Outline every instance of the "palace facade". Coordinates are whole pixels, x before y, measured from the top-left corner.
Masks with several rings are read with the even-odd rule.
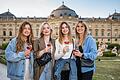
[[[24,17],[17,17],[8,10],[9,11],[0,14],[0,46],[3,43],[9,42],[13,37],[17,36],[19,28],[23,21],[29,21],[32,25],[34,36],[36,38],[38,37],[39,33],[39,29],[40,25],[44,22],[48,22],[51,26],[53,30],[52,38],[57,38],[58,34],[58,28],[61,22],[65,21],[71,26],[72,34],[73,38],[75,35],[75,26],[77,22],[82,20],[83,21],[85,22],[89,29],[89,33],[97,40],[95,41],[101,41],[111,43],[116,43],[120,44],[120,13],[117,13],[116,11],[111,15],[110,15],[106,18],[88,18],[82,18],[77,15],[75,11],[67,7],[66,5],[62,4],[61,6],[56,9],[52,11],[49,17],[28,17],[30,16]]]

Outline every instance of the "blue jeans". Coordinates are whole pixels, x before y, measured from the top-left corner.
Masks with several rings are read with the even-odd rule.
[[[61,58],[57,60],[55,64],[55,69],[54,76],[56,79],[57,80],[61,80],[61,72],[64,66],[67,62],[70,64],[70,72],[69,79],[72,80],[77,80],[77,71],[75,59],[63,59]]]
[[[39,80],[51,80],[51,61],[46,64],[44,69],[40,76]]]

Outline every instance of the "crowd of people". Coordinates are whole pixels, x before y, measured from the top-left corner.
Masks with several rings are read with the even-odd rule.
[[[78,21],[77,25],[76,23],[75,32],[76,36],[73,38],[71,34],[71,29],[68,23],[66,22],[61,22],[61,23],[59,27],[59,35],[57,39],[54,39],[51,37],[52,33],[52,28],[48,22],[45,22],[40,26],[39,31],[39,36],[35,41],[33,34],[32,26],[31,26],[30,22],[25,21],[20,25],[18,36],[17,36],[10,41],[5,51],[5,54],[7,62],[7,77],[11,79],[9,80],[92,80],[92,78],[96,68],[95,64],[95,60],[97,56],[97,48],[95,39],[88,33],[88,29],[86,25],[83,21]],[[47,53],[48,51],[52,59],[44,65],[39,65],[36,60],[37,59],[42,57],[42,55]],[[68,77],[64,79],[63,75],[60,73],[64,72],[65,70],[67,74],[65,77]],[[65,68],[68,67],[67,69]]]

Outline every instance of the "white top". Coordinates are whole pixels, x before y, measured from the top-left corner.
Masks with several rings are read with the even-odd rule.
[[[58,38],[55,42],[56,49],[54,57],[56,61],[57,60],[61,58],[66,59],[70,58],[72,52],[73,48],[73,44],[67,44],[69,45],[63,44],[61,44],[58,40]],[[63,50],[63,49],[66,45],[67,47],[68,45],[69,49],[64,55]],[[73,54],[72,57],[71,58],[73,58]]]
[[[24,76],[24,80],[31,80],[30,75],[29,67],[30,61],[30,60],[26,58],[25,61],[25,71]],[[25,51],[27,48],[26,47],[29,45],[25,44]]]

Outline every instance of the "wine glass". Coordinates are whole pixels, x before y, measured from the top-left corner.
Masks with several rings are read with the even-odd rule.
[[[48,53],[49,52],[51,52],[51,43],[49,43],[48,42],[47,47],[49,47]]]
[[[69,49],[69,44],[70,42],[69,41],[65,41],[64,43],[66,46],[67,48],[68,46],[67,51],[68,53]]]

